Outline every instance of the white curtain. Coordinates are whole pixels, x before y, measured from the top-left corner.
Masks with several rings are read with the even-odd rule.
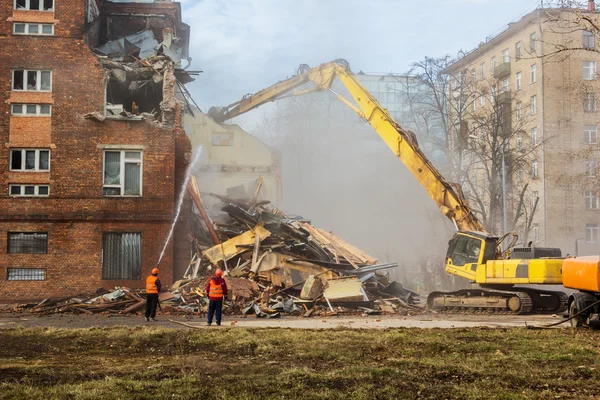
[[[105,152],[105,160],[104,185],[116,185],[120,184],[120,152]]]

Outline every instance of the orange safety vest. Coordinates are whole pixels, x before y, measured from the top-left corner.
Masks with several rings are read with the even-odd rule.
[[[156,284],[156,280],[159,278],[156,276],[152,275],[146,278],[146,293],[149,294],[158,294],[158,288]]]
[[[223,298],[223,291],[222,284],[216,284],[213,279],[210,280],[209,297],[214,298]]]

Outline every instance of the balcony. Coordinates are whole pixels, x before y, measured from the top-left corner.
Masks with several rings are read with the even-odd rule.
[[[498,104],[500,105],[505,104],[509,104],[509,106],[512,102],[512,99],[511,90],[502,90],[498,96]]]
[[[510,137],[512,134],[512,112],[510,103],[498,104],[499,124],[499,134],[503,137]]]
[[[510,62],[505,62],[498,65],[494,68],[494,77],[497,79],[502,79],[510,75],[511,71]]]

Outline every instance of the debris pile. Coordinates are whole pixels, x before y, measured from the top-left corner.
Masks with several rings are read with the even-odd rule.
[[[319,229],[303,218],[288,216],[268,203],[254,200],[244,201],[213,195],[221,201],[223,213],[214,222],[205,215],[197,225],[211,233],[200,234],[196,242],[197,253],[192,259],[183,279],[174,283],[169,291],[160,294],[159,298],[164,314],[198,314],[207,312],[209,302],[205,287],[216,268],[222,269],[230,292],[223,308],[225,313],[251,315],[261,318],[279,318],[285,314],[309,316],[348,313],[380,314],[384,313],[407,314],[421,311],[418,294],[405,288],[398,282],[389,280],[389,271],[397,263],[382,263],[329,232]],[[117,288],[109,294],[100,290],[91,297],[78,296],[59,299],[47,299],[37,304],[24,305],[20,307],[41,314],[61,312],[120,314],[142,311],[145,301],[143,290]],[[198,192],[197,207],[202,208]],[[197,192],[197,186],[192,185],[190,191]]]

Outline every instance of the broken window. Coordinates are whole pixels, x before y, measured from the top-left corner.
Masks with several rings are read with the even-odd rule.
[[[7,268],[7,280],[12,281],[18,281],[20,280],[31,281],[46,280],[46,273],[45,269],[41,268]]]
[[[103,196],[141,196],[142,182],[142,151],[124,151],[106,151],[104,154],[104,167]]]
[[[10,171],[48,171],[49,169],[50,151],[41,149],[11,149],[10,156]]]
[[[8,253],[35,254],[48,254],[48,233],[15,232],[9,232],[7,238],[8,238],[7,243],[8,243],[7,250]]]
[[[54,0],[14,0],[14,8],[18,10],[28,10],[49,11],[53,11]]]
[[[11,184],[9,187],[9,193],[11,196],[22,197],[29,197],[38,196],[45,197],[49,195],[49,185],[30,185],[26,184],[22,185]]]
[[[12,89],[15,90],[40,91],[50,91],[52,88],[52,80],[51,71],[31,70],[13,70],[13,82]]]
[[[103,240],[102,263],[102,280],[122,280],[126,279],[139,280],[141,277],[141,233],[103,233]]]
[[[107,96],[106,116],[112,116],[116,117],[123,116],[127,117],[138,116],[142,113],[149,113],[153,114],[160,113],[160,104],[162,100],[162,78],[157,84],[153,79],[141,80],[118,80],[113,78],[108,81],[107,88],[106,98]]]

